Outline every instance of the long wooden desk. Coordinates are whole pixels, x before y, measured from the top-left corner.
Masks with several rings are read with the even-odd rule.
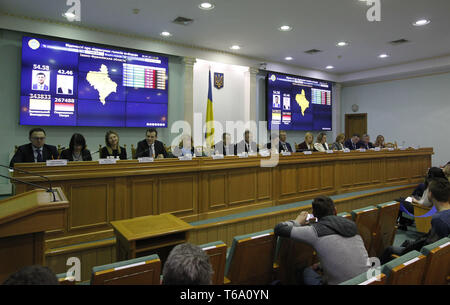
[[[115,164],[101,165],[97,161],[85,162],[71,162],[66,166],[48,167],[43,163],[17,163],[16,168],[44,175],[52,180],[52,184],[63,189],[70,203],[66,213],[67,220],[65,229],[47,232],[46,239],[52,241],[52,246],[62,246],[73,243],[112,237],[111,221],[143,216],[170,213],[188,222],[309,199],[319,195],[329,195],[381,187],[401,185],[421,182],[427,170],[431,165],[432,148],[396,150],[395,151],[337,152],[330,154],[317,152],[310,155],[296,153],[289,156],[279,156],[278,167],[260,167],[262,157],[239,158],[234,156],[216,160],[206,157],[185,161],[174,159],[155,160],[151,163],[140,163],[136,160],[119,161]],[[31,182],[46,184],[42,178],[16,171],[14,177]],[[28,185],[16,183],[16,194],[32,189]]]

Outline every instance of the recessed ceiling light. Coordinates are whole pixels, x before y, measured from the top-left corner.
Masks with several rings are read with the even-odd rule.
[[[288,25],[284,25],[278,28],[280,31],[288,31],[292,30],[292,27]]]
[[[349,45],[348,44],[348,42],[342,41],[340,43],[339,41],[336,45],[341,47]]]
[[[427,19],[420,19],[413,23],[414,26],[423,26],[429,24],[431,21]]]
[[[389,57],[389,55],[385,53],[381,54],[377,57],[381,58],[385,58]]]
[[[234,45],[230,47],[230,49],[235,50],[239,50],[241,47],[238,45]]]
[[[293,58],[289,56],[290,57],[285,57],[285,60],[289,61],[293,59]]]
[[[206,10],[210,10],[214,8],[215,6],[215,5],[209,2],[204,2],[200,4],[199,7],[201,9]]]
[[[168,37],[173,35],[172,34],[166,31],[163,32],[162,31],[160,35],[164,37]]]
[[[326,66],[326,69],[334,69],[334,66],[330,65]]]

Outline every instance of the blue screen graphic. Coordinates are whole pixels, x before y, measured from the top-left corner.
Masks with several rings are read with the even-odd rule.
[[[152,54],[123,50],[107,49],[103,47],[43,39],[34,37],[23,37],[22,44],[21,102],[20,113],[20,125],[91,126],[118,127],[167,127],[168,111],[168,57]]]
[[[332,83],[320,80],[316,80],[276,73],[269,73],[266,80],[267,96],[267,114],[269,130],[273,124],[279,126],[279,130],[301,130],[306,131],[319,130],[328,131],[332,129]]]

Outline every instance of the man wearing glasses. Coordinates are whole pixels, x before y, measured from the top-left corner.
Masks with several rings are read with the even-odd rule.
[[[29,131],[29,139],[31,143],[20,146],[17,150],[10,163],[10,167],[14,167],[14,163],[31,162],[43,162],[54,159],[58,159],[58,152],[55,146],[45,144],[46,135],[45,131],[41,128],[35,128]]]

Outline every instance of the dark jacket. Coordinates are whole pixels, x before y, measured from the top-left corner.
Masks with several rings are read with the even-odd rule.
[[[66,149],[61,152],[59,159],[65,159],[69,161],[73,161],[73,153],[70,149]],[[82,161],[92,161],[92,158],[89,150],[85,149],[81,151]]]
[[[150,157],[150,149],[148,144],[146,140],[145,139],[139,142],[138,141],[136,152],[136,158],[146,157]],[[168,158],[169,156],[165,148],[164,149],[164,145],[161,141],[155,140],[154,147],[155,152],[155,156],[151,156],[156,159],[156,158],[159,154],[163,154],[164,158]]]
[[[293,152],[293,151],[290,144],[287,142],[285,142],[286,146],[288,152]],[[280,154],[281,151],[285,151],[282,146],[281,142],[280,141],[279,146],[278,150]],[[271,148],[271,144],[270,142],[266,145],[268,150],[272,149]]]
[[[374,148],[374,146],[372,142],[368,142],[367,146],[364,142],[360,141],[358,144],[358,148],[369,149]]]
[[[245,144],[245,140],[242,140],[242,141],[236,144],[235,143],[234,152],[235,155],[239,154],[243,152],[248,152],[247,146]],[[252,152],[256,153],[259,152],[259,149],[256,143],[257,142],[251,142],[249,143],[252,150]]]
[[[109,156],[115,156],[113,157],[119,156],[119,159],[122,160],[127,160],[127,155],[126,150],[124,147],[120,147],[120,153],[119,155],[118,150],[111,153],[108,152],[108,150],[107,146],[104,146],[100,151],[100,158],[102,158],[103,159],[108,157]]]
[[[30,143],[20,146],[17,150],[10,162],[10,167],[13,167],[15,163],[31,162],[35,162],[33,149],[32,148],[32,144]],[[42,155],[44,163],[46,160],[58,159],[58,152],[56,147],[51,145],[44,144],[42,151]]]
[[[357,143],[353,145],[353,142],[352,144],[351,139],[349,139],[344,142],[344,147],[350,149],[348,150],[352,150],[359,149],[360,147],[360,142]]]
[[[311,144],[312,149],[309,149],[305,141],[301,143],[300,143],[298,147],[297,151],[301,152],[304,151],[316,151],[314,147],[314,143]]]
[[[232,144],[230,144],[226,147],[224,146],[223,141],[221,141],[215,144],[215,152],[221,154],[225,156],[228,155],[233,155],[234,153],[234,145]]]

